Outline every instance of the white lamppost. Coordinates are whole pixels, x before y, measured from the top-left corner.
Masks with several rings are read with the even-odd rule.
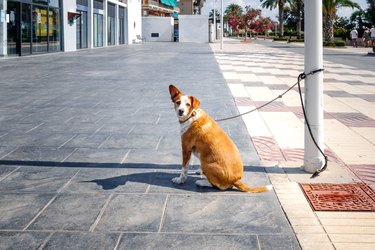
[[[223,50],[223,37],[224,29],[223,14],[223,0],[221,0],[221,16],[220,14],[221,21],[220,19],[221,25],[221,50]]]
[[[304,14],[305,12],[305,47],[304,72],[307,74],[313,71],[323,68],[323,54],[322,31],[322,1],[305,1]],[[311,75],[307,75],[305,82],[305,106],[307,115],[307,119],[310,124],[311,130],[316,142],[321,149],[324,150],[323,109],[323,72],[321,71]],[[313,173],[324,165],[324,158],[314,143],[305,124],[304,155],[304,169],[306,172]]]
[[[213,20],[214,28],[213,37],[214,35],[213,42],[217,41],[216,40],[216,0],[213,0]]]

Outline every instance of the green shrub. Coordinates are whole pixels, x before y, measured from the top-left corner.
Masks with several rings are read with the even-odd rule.
[[[323,46],[328,47],[336,47],[335,42],[328,41],[324,41],[326,42],[323,42]]]
[[[288,41],[289,43],[296,42],[304,42],[304,41],[303,37],[302,39],[289,39]]]
[[[334,41],[335,45],[335,46],[340,47],[345,47],[346,45],[345,41],[343,40],[336,40]]]
[[[288,41],[288,38],[286,37],[274,37],[273,40],[276,41]]]

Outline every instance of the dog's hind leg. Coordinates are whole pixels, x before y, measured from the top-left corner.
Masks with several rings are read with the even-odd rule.
[[[200,179],[202,180],[198,180],[194,183],[198,186],[203,187],[213,187],[211,183],[206,179]]]

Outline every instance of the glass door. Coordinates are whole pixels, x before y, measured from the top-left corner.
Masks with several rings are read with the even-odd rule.
[[[94,28],[93,43],[94,47],[102,47],[103,45],[103,15],[94,13],[93,18],[94,24]]]
[[[39,53],[44,53],[48,52],[48,14],[47,16],[48,11],[46,7],[37,6],[33,6],[32,29],[33,39],[32,52],[36,54]]]
[[[60,39],[60,24],[59,20],[60,10],[56,8],[49,8],[48,15],[48,51],[51,52],[56,52],[61,50]]]
[[[125,33],[124,35],[125,27],[124,29],[125,25],[125,21],[124,18],[120,18],[119,21],[119,44],[124,44],[125,42]]]
[[[76,26],[77,47],[77,49],[87,48],[88,47],[87,38],[88,34],[87,32],[88,30],[87,25],[88,27],[87,20],[87,12],[85,11],[76,11],[82,15],[77,19]]]
[[[7,54],[10,56],[19,56],[20,54],[20,4],[21,3],[8,1],[7,6],[6,14],[7,24]]]
[[[21,7],[21,41],[22,39],[21,48],[21,54],[23,55],[27,55],[31,54],[31,5],[29,4],[22,4]]]

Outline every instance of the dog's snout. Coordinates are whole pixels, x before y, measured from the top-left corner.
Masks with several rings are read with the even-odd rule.
[[[179,115],[182,116],[184,112],[184,110],[183,109],[179,109],[178,112]]]

